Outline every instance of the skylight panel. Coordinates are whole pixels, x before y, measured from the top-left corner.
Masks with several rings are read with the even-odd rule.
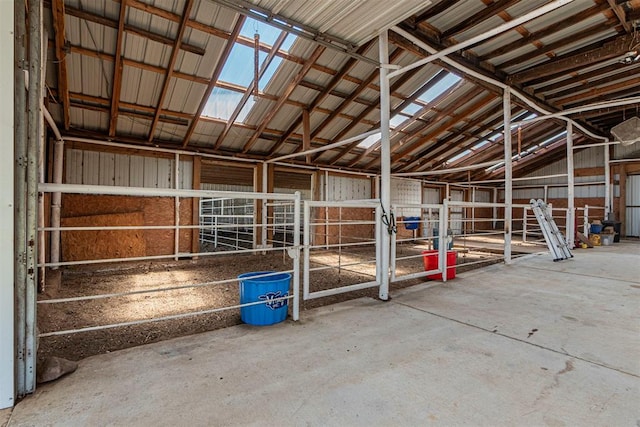
[[[239,103],[242,97],[242,93],[240,93],[217,87],[215,87],[203,111],[202,115],[204,116],[226,120],[228,120]]]
[[[219,81],[247,89],[252,86],[255,78],[255,49],[251,46],[235,43],[223,67],[219,77]],[[227,120],[231,118],[234,112],[238,107],[243,97],[243,93],[235,92],[215,87],[201,115]],[[243,37],[254,39],[255,34],[259,34],[259,41],[263,48],[258,53],[259,70],[263,69],[268,54],[264,50],[264,46],[272,48],[283,33],[281,30],[251,18],[247,18],[240,33]],[[276,73],[283,61],[281,57],[275,56],[261,75],[258,84],[258,89],[262,92]],[[236,121],[243,122],[255,104],[255,99],[250,96],[242,107]],[[293,35],[287,34],[279,49],[281,51],[286,51],[292,46],[296,39]]]
[[[418,99],[426,103],[429,103],[441,95],[446,91],[459,82],[461,78],[452,73],[448,73],[445,77],[424,93]]]

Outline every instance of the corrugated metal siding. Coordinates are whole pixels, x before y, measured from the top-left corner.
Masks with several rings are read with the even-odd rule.
[[[356,200],[370,199],[372,196],[371,181],[365,178],[349,177],[343,176],[329,175],[327,183],[327,196],[326,200],[331,201]]]
[[[614,145],[613,159],[625,159],[636,158],[640,159],[640,144],[636,143],[631,145],[625,146],[621,144]]]
[[[422,1],[408,0],[395,0],[391,9],[387,0],[379,0],[357,1],[350,0],[316,1],[296,1],[292,2],[279,0],[250,0],[253,4],[285,17],[353,43],[359,45],[374,37],[382,29],[391,26],[428,7],[432,3],[427,0]]]
[[[391,178],[391,204],[414,204],[418,205],[422,203],[422,184],[420,180],[403,179],[397,178]],[[421,212],[420,209],[410,208],[400,208],[394,213],[398,216],[420,216]]]
[[[67,149],[65,157],[66,183],[75,184],[139,187],[154,188],[174,188],[174,159],[162,158],[94,151],[90,150]],[[179,172],[180,188],[191,189],[193,184],[193,164],[191,160],[180,160],[179,164],[180,168]]]

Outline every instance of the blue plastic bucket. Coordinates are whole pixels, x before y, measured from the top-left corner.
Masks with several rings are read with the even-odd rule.
[[[602,232],[602,230],[603,226],[600,224],[591,224],[590,229],[590,233],[594,234],[598,234]]]
[[[238,276],[240,295],[240,304],[244,304],[258,302],[266,302],[264,303],[245,307],[241,307],[241,320],[245,323],[258,326],[270,325],[284,321],[287,317],[288,303],[288,299],[278,299],[289,296],[290,281],[292,277],[290,273],[278,273],[271,271],[264,271],[262,272],[255,272],[245,273]],[[272,273],[276,273],[265,277],[252,278],[252,277],[265,275]]]
[[[420,217],[404,217],[404,223],[405,229],[410,230],[415,230],[419,228],[419,224],[421,219]]]

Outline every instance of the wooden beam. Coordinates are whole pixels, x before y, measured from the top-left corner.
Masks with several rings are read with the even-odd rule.
[[[601,46],[599,42],[591,46],[597,46],[585,52],[568,54],[538,66],[532,67],[513,75],[508,78],[508,82],[512,84],[518,84],[545,77],[560,72],[568,72],[583,67],[590,66],[599,62],[615,58],[627,52],[630,44],[634,39],[634,35],[623,35]]]
[[[431,18],[436,16],[441,13],[450,8],[461,0],[449,0],[447,1],[441,1],[431,7],[420,15],[416,16],[414,20],[415,24],[418,24]]]
[[[66,48],[65,29],[65,9],[64,0],[53,0],[52,7],[52,14],[55,37],[55,53],[57,65],[58,76],[58,90],[62,102],[63,116],[63,125],[65,130],[68,130],[70,126],[70,116],[69,111],[70,103],[69,99],[68,80],[66,58],[67,53],[65,52]]]
[[[318,106],[345,77],[357,63],[356,58],[349,58],[345,64],[334,76],[324,89],[313,100],[306,109],[311,114]],[[289,138],[302,122],[302,116],[298,116],[296,119],[287,129],[280,140],[271,148],[269,155],[273,155]],[[357,54],[365,54],[368,49],[373,45],[373,40],[366,43],[357,50]]]
[[[437,74],[420,88],[391,111],[390,118],[402,111],[449,74],[443,70]],[[423,116],[458,88],[465,81],[461,80],[459,83],[449,88],[418,111],[411,117],[415,120],[410,124],[415,124],[417,120]],[[367,155],[374,151],[380,146],[380,142],[376,142],[365,150],[347,165],[349,167],[354,166]],[[395,128],[391,133],[390,137],[391,141],[398,133]],[[412,132],[418,132],[418,129],[412,128]],[[379,126],[379,120],[374,127]],[[428,122],[424,124],[426,126]]]
[[[272,118],[276,115],[299,83],[309,71],[311,67],[317,60],[326,48],[321,45],[316,47],[314,51],[303,66],[289,83],[285,89],[281,94],[276,104],[272,107],[263,119],[256,131],[243,147],[242,152],[247,153],[255,143]]]
[[[375,69],[367,78],[363,80],[361,84],[351,93],[351,96],[343,100],[337,108],[321,123],[314,130],[311,135],[312,140],[314,138],[326,128],[335,117],[342,111],[354,100],[374,81],[379,78],[379,70]],[[403,49],[397,47],[389,56],[389,63],[393,63],[404,51]]]
[[[380,99],[378,96],[374,105],[367,108],[360,113],[356,119],[340,131],[337,135],[333,137],[333,141],[338,141],[344,137],[356,126],[362,123],[362,120],[373,111],[379,109]],[[396,90],[404,84],[419,72],[420,68],[416,68],[405,73],[392,84],[390,90],[392,91]],[[329,159],[328,164],[334,164],[342,157],[358,145],[362,141],[355,141],[342,148],[339,154]],[[380,120],[372,127],[375,128],[380,126]],[[323,153],[321,152],[313,159],[317,160]],[[390,56],[389,62],[392,62],[392,56]]]
[[[303,136],[302,150],[305,151],[311,149],[311,136],[310,115],[309,110],[306,109],[302,111]],[[306,162],[309,163],[311,162],[311,155],[307,153],[306,158]]]
[[[632,28],[625,15],[625,10],[617,4],[615,0],[607,0],[607,1],[620,23],[623,27],[626,33],[632,33]]]
[[[159,98],[156,112],[150,127],[148,138],[149,141],[152,141],[154,137],[155,131],[158,121],[170,83],[174,71],[175,65],[186,27],[186,21],[189,19],[194,0],[187,0],[183,12],[181,22],[180,22],[174,46],[172,50],[168,65],[165,73],[165,77]]]
[[[534,32],[523,38],[511,43],[503,45],[479,57],[480,62],[514,51],[531,43],[538,41],[543,38],[565,29],[591,17],[608,10],[608,6],[603,3],[594,6],[568,18],[550,25],[546,27]]]
[[[211,78],[208,83],[205,93],[186,133],[182,143],[182,147],[186,147],[188,144],[202,113],[216,84],[224,66],[230,54],[234,44],[240,32],[245,21],[245,15],[240,15],[236,21],[236,22],[229,38],[226,43],[214,70]]]
[[[479,12],[472,15],[468,18],[456,24],[442,33],[442,38],[450,38],[471,28],[492,17],[519,2],[519,0],[498,0]]]
[[[587,100],[606,94],[617,92],[622,89],[631,88],[636,87],[637,90],[640,90],[637,86],[640,82],[640,77],[636,77],[609,85],[597,87],[584,92],[558,99],[556,99],[554,103],[558,105],[567,105],[575,103],[579,101]]]
[[[601,77],[603,74],[596,75],[599,78],[589,81],[585,79],[580,79],[583,83],[578,86],[575,86],[565,90],[549,94],[545,97],[547,100],[551,100],[564,97],[570,95],[608,83],[624,79],[638,75],[639,72],[638,67],[622,66],[619,64],[613,64],[613,69],[606,73],[608,75]],[[610,71],[624,71],[612,75]],[[598,71],[603,72],[600,68]]]
[[[201,156],[193,156],[193,163],[192,188],[195,190],[201,190]],[[200,220],[199,214],[200,204],[200,198],[192,198],[192,225],[198,225]],[[199,229],[191,229],[192,236],[191,243],[191,252],[196,253],[200,252],[199,235]]]
[[[549,54],[552,59],[554,51],[575,43],[580,40],[592,37],[597,34],[607,32],[611,30],[611,25],[615,23],[616,19],[610,19],[610,20],[591,26],[562,39],[540,47],[533,51],[524,54],[499,64],[500,69],[506,69],[518,64],[523,63],[540,56],[547,54]]]
[[[117,125],[119,105],[122,85],[122,73],[123,69],[122,58],[122,49],[124,42],[124,31],[126,15],[126,0],[121,0],[120,7],[116,44],[115,59],[114,63],[112,89],[109,130],[108,133],[111,137],[115,135]]]
[[[85,10],[81,10],[70,6],[65,6],[65,12],[67,15],[76,17],[87,21],[96,23],[120,30],[119,27],[119,21],[89,12]],[[173,45],[174,41],[172,38],[137,27],[129,24],[125,24],[123,30],[129,33],[135,34],[166,45]],[[181,49],[201,56],[205,54],[205,50],[204,48],[187,43],[182,43]],[[120,0],[121,6],[129,0]]]
[[[481,115],[481,116],[467,123],[458,131],[439,141],[436,141],[428,147],[423,148],[421,151],[412,156],[406,164],[398,166],[398,171],[409,171],[415,165],[417,171],[427,167],[441,155],[454,148],[463,141],[471,138],[464,137],[464,132],[468,131],[480,123],[482,123],[497,112],[502,111],[502,105],[499,105]],[[471,115],[483,108],[488,104],[496,101],[496,94],[489,94],[470,106],[467,116]],[[480,128],[475,130],[474,133],[481,133],[491,128],[501,121],[502,117],[486,124]],[[457,151],[462,152],[470,146],[476,145],[478,141],[485,138],[478,137],[477,139],[472,139],[463,149],[462,145]]]
[[[599,68],[589,72],[581,73],[574,71],[569,75],[565,75],[566,79],[550,84],[541,86],[533,91],[535,95],[541,94],[543,95],[549,92],[579,83],[587,81],[593,78],[597,78],[603,75],[620,69],[620,64],[612,64],[603,68]]]

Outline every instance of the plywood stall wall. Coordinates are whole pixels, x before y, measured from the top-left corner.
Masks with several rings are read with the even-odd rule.
[[[83,149],[68,149],[65,164],[66,183],[155,188],[174,188],[174,158],[144,156],[124,153],[103,152]],[[171,197],[147,197],[62,194],[61,226],[175,226],[175,199]],[[61,232],[62,260],[67,261],[161,255],[174,254],[175,229],[149,230],[135,230],[65,231]],[[191,159],[181,159],[179,166],[179,188],[191,189],[193,181],[193,164]],[[191,198],[180,198],[180,225],[193,225],[193,204]],[[179,231],[179,253],[192,253],[193,234],[198,230],[184,229]]]

